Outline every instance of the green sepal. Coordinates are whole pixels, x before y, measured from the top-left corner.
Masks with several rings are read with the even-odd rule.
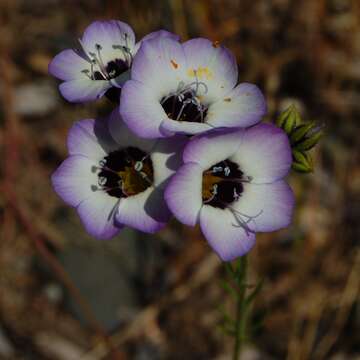
[[[309,173],[313,172],[313,170],[309,168],[305,165],[299,163],[293,162],[292,165],[292,169],[297,172],[302,173]]]
[[[316,132],[309,137],[303,141],[299,142],[294,148],[295,150],[306,151],[312,149],[318,142],[323,135],[323,130],[322,132],[321,130]]]
[[[284,131],[288,134],[290,134],[296,126],[296,125],[299,120],[299,115],[296,109],[295,108],[295,112],[292,112],[288,117],[285,122],[283,127]]]
[[[234,278],[235,272],[235,271],[232,266],[232,264],[228,262],[229,263],[224,263],[225,269],[227,274],[230,278]]]
[[[308,173],[313,172],[313,163],[310,155],[304,152],[299,151],[295,149],[293,149],[292,153],[294,161],[293,160],[292,166],[293,170],[303,173]]]
[[[284,123],[286,119],[289,115],[291,113],[293,105],[292,105],[289,107],[279,115],[275,122],[275,123],[277,126],[282,128]]]
[[[288,135],[292,132],[297,125],[301,123],[301,118],[300,114],[294,105],[291,105],[291,106],[281,113],[275,122],[277,126],[278,126],[284,130]]]
[[[296,127],[291,133],[289,138],[292,145],[295,144],[304,138],[309,131],[315,127],[315,122],[308,122],[310,123],[301,124]]]

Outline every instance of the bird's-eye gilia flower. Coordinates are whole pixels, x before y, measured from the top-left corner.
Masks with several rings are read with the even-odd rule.
[[[171,215],[163,197],[163,191],[168,179],[181,164],[181,152],[187,139],[179,136],[167,139],[153,140],[141,139],[134,135],[119,118],[118,112],[114,111],[108,119],[96,120],[92,119],[77,121],[70,130],[67,143],[69,152],[69,156],[52,175],[52,183],[55,190],[58,194],[68,205],[75,207],[88,233],[99,239],[105,239],[110,238],[117,234],[124,225],[149,233],[153,233],[162,228],[169,219]]]
[[[199,222],[202,231],[210,245],[223,261],[229,261],[248,252],[255,243],[255,232],[267,232],[286,227],[290,224],[294,202],[294,197],[290,187],[283,179],[289,171],[292,161],[291,150],[287,136],[281,129],[269,124],[260,124],[247,129],[218,129],[193,137],[186,146],[183,155],[184,163],[170,181],[165,191],[165,199],[170,209],[178,220],[187,225],[192,226]]]
[[[123,22],[115,20],[109,20],[107,21],[95,21],[86,28],[81,39],[79,39],[80,45],[80,49],[76,50],[70,49],[65,50],[60,53],[53,59],[49,65],[49,73],[59,79],[64,81],[59,87],[60,91],[64,98],[71,102],[84,102],[96,100],[105,94],[114,99],[119,98],[119,89],[129,77],[129,70],[131,66],[133,58],[143,41],[159,37],[169,37],[178,40],[178,36],[169,32],[162,30],[148,34],[139,42],[135,44],[135,36],[131,27]]]
[[[266,112],[266,106],[264,98],[261,92],[255,85],[247,83],[241,83],[237,86],[238,71],[235,57],[228,49],[218,43],[201,38],[193,39],[182,43],[170,38],[156,38],[143,43],[134,59],[131,71],[131,78],[122,89],[120,111],[124,120],[131,129],[141,137],[152,138],[171,136],[175,133],[195,134],[219,127],[246,127],[256,124]]]

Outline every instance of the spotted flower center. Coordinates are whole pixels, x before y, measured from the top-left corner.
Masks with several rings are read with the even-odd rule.
[[[214,165],[207,170],[203,172],[202,183],[202,197],[203,203],[214,207],[223,209],[235,201],[239,199],[243,191],[243,182],[249,181],[249,179],[245,177],[243,173],[235,163],[229,160],[225,160]]]
[[[151,159],[144,151],[134,147],[127,147],[127,148],[111,152],[100,161],[100,171],[98,174],[98,184],[101,189],[111,196],[119,198],[132,196],[140,193],[144,191],[153,184],[153,167]]]
[[[115,59],[114,61],[110,61],[106,66],[104,72],[98,71],[94,71],[93,76],[93,80],[107,80],[115,78],[122,74],[124,72],[128,70],[129,68],[125,61],[120,59]]]
[[[207,114],[208,108],[201,101],[202,97],[198,94],[200,86],[203,86],[206,94],[207,90],[206,84],[197,81],[186,86],[184,86],[184,83],[180,83],[177,91],[172,93],[165,97],[160,102],[165,112],[170,119],[178,121],[197,122],[204,122]]]
[[[84,50],[88,55],[88,60],[90,64],[90,69],[85,69],[81,71],[86,75],[92,80],[110,80],[115,78],[119,76],[130,68],[132,61],[132,55],[130,50],[127,44],[127,36],[125,36],[126,45],[112,45],[113,49],[119,50],[119,58],[116,57],[112,60],[108,62],[104,62],[103,57],[103,47],[99,44],[95,44],[95,51],[93,52],[91,51],[87,52]]]

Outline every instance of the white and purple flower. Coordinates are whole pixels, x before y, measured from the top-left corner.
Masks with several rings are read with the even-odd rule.
[[[76,122],[71,129],[68,138],[69,157],[64,161],[52,176],[52,183],[55,190],[65,202],[76,209],[87,231],[96,238],[107,239],[116,235],[124,225],[129,226],[148,233],[153,233],[161,229],[169,219],[171,214],[164,200],[163,195],[164,188],[169,178],[181,164],[181,152],[187,139],[180,136],[167,139],[153,140],[141,139],[132,134],[119,117],[118,112],[114,111],[108,119],[100,120],[89,119]]]
[[[170,209],[178,220],[187,225],[192,226],[199,222],[202,231],[210,245],[223,261],[229,261],[248,252],[255,243],[255,233],[274,231],[290,225],[294,203],[294,197],[291,189],[283,179],[289,171],[292,161],[291,150],[287,136],[281,129],[269,124],[260,124],[247,129],[218,129],[193,137],[185,148],[183,156],[184,163],[170,181],[165,191],[165,198]]]
[[[64,81],[59,87],[60,91],[64,98],[71,102],[84,102],[96,100],[105,94],[114,101],[118,101],[120,94],[120,89],[130,75],[129,70],[131,66],[133,58],[143,41],[159,37],[167,37],[178,40],[178,36],[164,30],[150,33],[139,42],[135,44],[135,36],[131,27],[123,22],[115,20],[107,21],[95,21],[86,28],[82,37],[79,41],[81,46],[80,50],[67,49],[58,54],[49,65],[49,73],[59,79]]]
[[[120,111],[124,120],[131,129],[141,137],[150,138],[156,138],[170,136],[176,133],[188,134],[192,135],[220,127],[247,127],[255,124],[261,120],[266,111],[266,104],[262,93],[254,84],[242,83],[236,86],[238,77],[238,70],[235,57],[228,49],[221,45],[202,38],[193,39],[182,43],[168,37],[159,37],[143,43],[134,59],[131,71],[131,80],[127,81],[122,90]]]

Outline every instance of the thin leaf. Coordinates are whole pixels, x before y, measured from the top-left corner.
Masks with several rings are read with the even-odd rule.
[[[254,300],[261,290],[264,283],[264,279],[261,279],[257,284],[253,291],[247,296],[246,301],[247,306],[251,304]]]
[[[234,326],[234,321],[227,312],[223,305],[219,305],[218,310],[221,314],[223,318],[223,320],[222,321],[226,324],[230,324],[228,325]]]
[[[234,337],[236,334],[234,328],[230,327],[232,328],[225,326],[227,325],[220,324],[219,326],[218,324],[218,329],[224,334],[228,336],[230,336]]]
[[[220,282],[220,286],[231,296],[236,300],[238,295],[237,292],[227,281],[223,280],[221,281]]]

